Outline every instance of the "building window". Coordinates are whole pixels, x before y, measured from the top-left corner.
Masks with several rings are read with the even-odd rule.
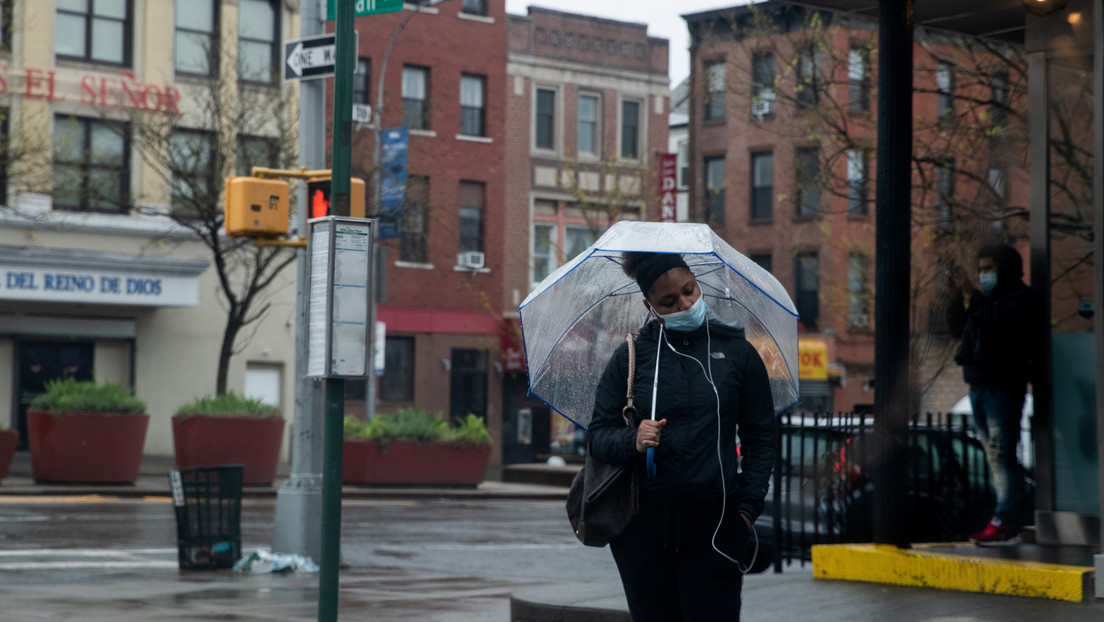
[[[677,158],[677,186],[679,190],[687,190],[689,186],[689,164],[688,141],[683,140],[678,143]]]
[[[428,98],[429,86],[429,70],[422,67],[404,66],[402,78],[403,125],[409,129],[419,129],[424,130],[429,129]]]
[[[704,185],[704,205],[707,222],[716,224],[725,223],[725,189],[726,185],[725,158],[722,156],[705,158],[704,163],[705,174]]]
[[[356,69],[352,84],[353,89],[352,98],[353,103],[371,105],[371,61],[367,58],[357,58]]]
[[[13,12],[13,0],[0,0],[0,50],[10,52],[12,47],[11,44],[12,28]]]
[[[937,100],[937,111],[939,120],[947,120],[954,116],[954,104],[953,100],[954,86],[953,65],[944,61],[938,63],[936,74]]]
[[[795,255],[794,262],[795,288],[795,304],[800,320],[808,330],[817,330],[819,310],[818,295],[818,255],[814,252],[806,252]]]
[[[385,349],[384,353],[385,363],[384,373],[380,379],[380,400],[388,402],[412,402],[414,398],[414,373],[415,339],[411,337],[387,336],[385,340]]]
[[[55,116],[53,177],[54,185],[53,204],[56,208],[117,213],[126,213],[128,206],[129,174],[129,126],[94,119],[64,116]]]
[[[773,104],[775,97],[774,87],[775,75],[773,54],[769,52],[759,52],[753,54],[752,63],[752,86],[753,104],[759,104],[759,114],[768,114],[773,112]]]
[[[870,52],[868,48],[862,47],[852,47],[849,52],[848,59],[848,75],[849,109],[853,111],[869,111],[870,91]]]
[[[806,47],[799,51],[797,71],[796,101],[799,108],[805,108],[815,106],[819,101],[823,78],[821,75],[822,53],[812,47]]]
[[[723,119],[725,115],[725,97],[726,93],[725,70],[725,61],[718,61],[705,64],[705,89],[703,101],[703,117],[704,121]]]
[[[484,252],[485,183],[473,182],[461,181],[459,195],[459,239],[458,252]]]
[[[763,254],[753,254],[749,255],[749,259],[754,263],[768,272],[772,272],[772,255],[768,253]]]
[[[205,7],[201,2],[188,2],[177,0],[175,4],[175,59],[175,69],[177,73],[208,76],[216,73],[219,54],[217,22],[218,8],[221,4],[220,0],[208,1]]]
[[[6,108],[0,108],[0,204],[9,205],[7,198],[8,197],[9,151],[10,144],[9,123],[10,110]]]
[[[413,263],[427,263],[427,218],[429,199],[429,178],[425,176],[413,175],[408,175],[406,183],[405,196],[401,218],[400,260]]]
[[[238,141],[236,173],[240,176],[251,176],[253,167],[257,166],[275,168],[281,168],[283,164],[280,158],[279,145],[278,140],[274,138],[245,135],[239,135]]]
[[[486,0],[462,0],[461,7],[461,12],[466,14],[483,16],[487,16],[487,4]]]
[[[751,205],[750,216],[752,220],[767,220],[772,218],[773,186],[773,158],[770,152],[751,153]]]
[[[796,215],[800,217],[810,217],[818,215],[820,204],[820,172],[819,149],[814,148],[798,148],[795,155]]]
[[[555,108],[556,92],[551,89],[537,89],[536,95],[535,136],[535,148],[551,150],[555,149]]]
[[[639,117],[640,103],[636,101],[622,101],[621,135],[621,157],[627,159],[639,159],[639,143],[640,121]]]
[[[172,190],[171,203],[174,216],[185,218],[200,218],[203,214],[203,210],[217,204],[218,194],[215,183],[214,154],[214,135],[208,132],[178,129],[172,133],[170,147],[170,154],[172,181]]]
[[[570,261],[588,249],[605,231],[605,227],[588,221],[587,217],[579,210],[570,205],[561,206],[557,201],[539,199],[534,202],[533,247],[532,279],[534,283],[539,283],[561,265]]]
[[[991,79],[991,102],[990,110],[991,124],[993,128],[1002,129],[1005,125],[1007,117],[1009,73],[1005,72],[998,72],[993,75]]]
[[[600,157],[599,130],[599,97],[592,95],[579,95],[577,113],[578,117],[577,130],[578,153]]]
[[[945,226],[953,226],[954,213],[953,209],[954,191],[954,159],[944,159],[936,167],[935,187],[937,195],[937,216],[939,224]]]
[[[465,75],[461,79],[460,99],[461,105],[461,113],[460,134],[470,136],[485,136],[485,76]]]
[[[273,0],[239,0],[238,53],[238,63],[239,77],[244,81],[264,83],[272,83],[280,75],[277,69],[280,60],[279,47],[280,40],[279,15]]]
[[[130,64],[131,40],[131,0],[56,0],[56,15],[54,39],[55,52],[58,57],[106,64],[125,65]]]
[[[557,267],[556,254],[557,245],[556,224],[535,222],[533,226],[533,282],[540,282],[550,274]]]
[[[852,149],[847,151],[848,208],[848,214],[865,215],[869,212],[867,206],[868,198],[867,156],[865,151],[860,149]]]
[[[849,328],[870,329],[870,293],[868,285],[868,259],[864,254],[854,253],[848,256],[848,324]]]

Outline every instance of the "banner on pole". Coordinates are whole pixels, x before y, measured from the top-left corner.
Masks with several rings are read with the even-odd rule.
[[[662,154],[660,158],[660,173],[659,177],[660,183],[659,191],[660,201],[660,222],[676,222],[677,194],[677,154]]]
[[[409,134],[406,128],[384,129],[381,134],[380,189],[380,221],[379,238],[384,239],[401,237],[401,222],[407,178],[407,156],[409,144]]]

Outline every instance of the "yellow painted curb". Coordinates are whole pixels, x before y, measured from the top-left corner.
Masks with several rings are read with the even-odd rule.
[[[1088,584],[1093,574],[1093,568],[1025,561],[931,552],[921,548],[901,549],[891,545],[869,544],[839,544],[812,546],[813,577],[821,579],[847,580],[994,594],[999,594],[1080,602],[1090,590]]]

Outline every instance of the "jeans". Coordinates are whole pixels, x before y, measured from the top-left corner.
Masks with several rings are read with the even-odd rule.
[[[997,499],[994,515],[1004,525],[1017,529],[1023,525],[1022,509],[1025,495],[1025,473],[1017,458],[1017,447],[1021,433],[1021,418],[1025,393],[991,388],[972,388],[970,392],[973,422],[986,450],[986,456],[992,477]]]

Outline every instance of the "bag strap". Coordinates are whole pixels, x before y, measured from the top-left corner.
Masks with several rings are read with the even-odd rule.
[[[636,409],[633,403],[633,390],[635,371],[635,343],[632,333],[626,335],[626,340],[628,345],[629,359],[628,364],[627,387],[627,403],[622,412],[622,415],[626,425],[631,426],[636,414]]]

